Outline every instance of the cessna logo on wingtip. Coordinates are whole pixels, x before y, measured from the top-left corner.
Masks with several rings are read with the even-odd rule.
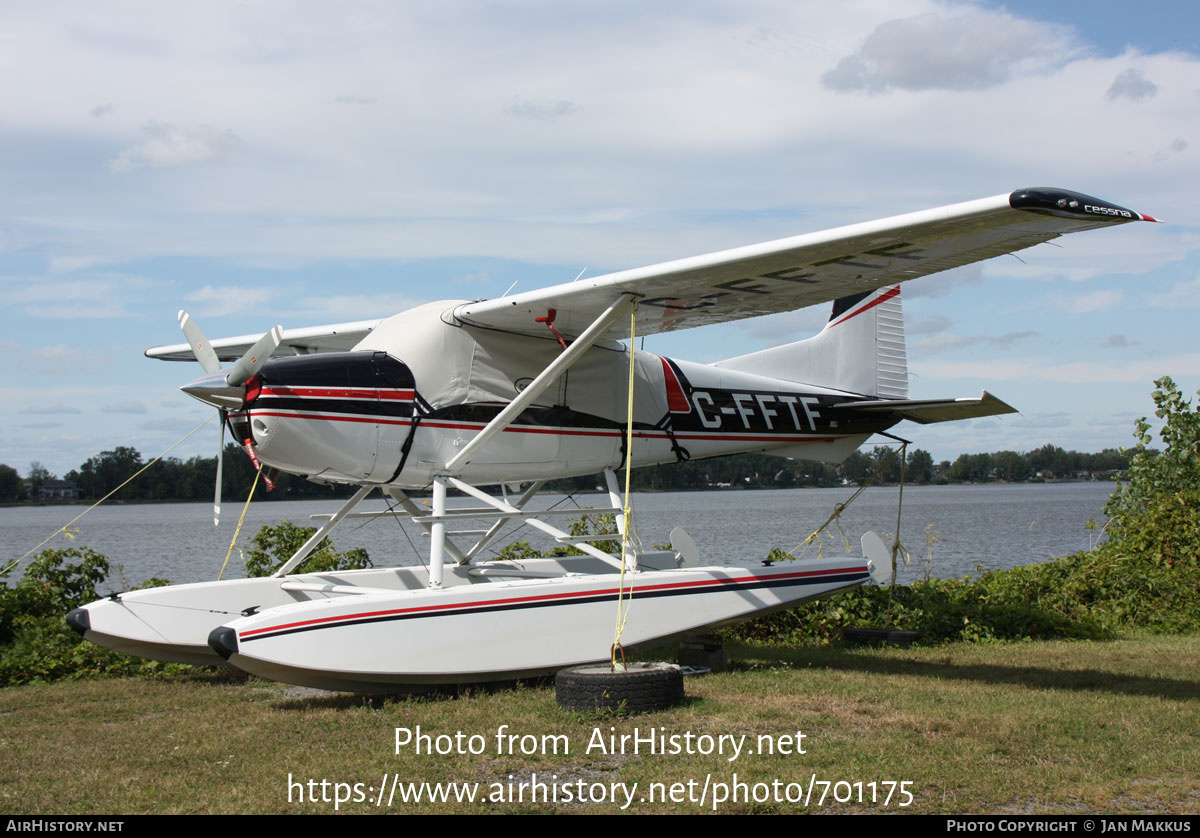
[[[1133,219],[1135,217],[1133,213],[1124,209],[1084,204],[1084,210],[1089,213],[1105,215],[1116,216]]]

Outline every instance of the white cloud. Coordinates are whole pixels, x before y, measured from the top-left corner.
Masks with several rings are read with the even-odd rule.
[[[986,345],[1007,348],[1018,342],[1034,337],[1041,336],[1039,332],[1026,330],[998,335],[973,335],[969,336],[941,334],[915,341],[908,345],[912,355],[928,355],[975,346]]]
[[[980,264],[972,264],[939,273],[902,285],[901,297],[905,300],[929,299],[946,297],[959,288],[979,285],[984,280],[984,266]]]
[[[1189,281],[1177,283],[1166,293],[1152,295],[1147,298],[1147,302],[1151,307],[1171,309],[1193,309],[1200,308],[1200,277]]]
[[[815,335],[824,327],[830,316],[830,308],[827,304],[793,312],[787,312],[736,322],[730,327],[750,337],[759,348],[764,348],[806,339]],[[714,347],[716,353],[711,359],[715,360],[725,357],[731,357],[734,353]]]
[[[181,434],[191,429],[186,420],[183,421],[175,419],[153,419],[139,424],[138,428],[142,430],[159,431],[171,433]]]
[[[894,89],[914,91],[929,90],[977,90],[997,86],[1017,76],[1047,72],[1063,65],[1079,52],[1069,31],[1063,27],[1021,19],[1001,12],[979,11],[949,18],[933,13],[886,21],[875,28],[857,51],[841,59],[835,68],[822,75],[823,86],[836,91],[864,90],[870,93],[882,93]]]
[[[1166,358],[1132,361],[1121,363],[1085,361],[1062,363],[1049,362],[1044,359],[1031,359],[991,361],[929,361],[921,363],[921,375],[926,378],[1008,381],[1015,380],[1075,383],[1152,382],[1166,372],[1174,376],[1200,375],[1200,353]]]
[[[933,334],[947,330],[955,324],[951,318],[936,314],[905,322],[905,331],[908,336]]]
[[[219,287],[208,285],[188,294],[184,298],[188,303],[199,303],[191,313],[199,316],[222,317],[235,313],[242,313],[258,309],[265,309],[267,302],[277,295],[275,290],[261,287],[253,288],[234,286]],[[270,319],[271,315],[266,313],[266,319]]]
[[[546,121],[553,121],[572,114],[579,110],[580,106],[573,102],[560,99],[535,101],[527,100],[517,96],[505,109],[506,113],[519,118]]]
[[[127,172],[143,168],[163,168],[201,164],[229,158],[241,142],[232,131],[218,129],[203,125],[192,129],[184,130],[168,123],[151,122],[143,126],[142,131],[148,138],[141,143],[123,150],[108,162],[108,168],[115,172]]]
[[[422,302],[406,295],[392,294],[362,294],[352,295],[307,296],[277,304],[278,311],[273,316],[295,320],[304,320],[306,324],[318,320],[324,323],[367,320],[389,316],[413,308]]]
[[[143,414],[147,413],[147,409],[142,402],[135,400],[121,402],[108,404],[100,408],[102,412],[107,413],[130,414]]]
[[[51,319],[97,319],[119,317],[127,314],[127,305],[130,292],[139,285],[132,277],[120,279],[93,275],[80,278],[6,277],[0,280],[0,302],[28,317]]]
[[[1071,294],[1054,294],[1048,295],[1037,304],[1037,308],[1047,308],[1072,314],[1092,313],[1115,310],[1125,302],[1123,292],[1111,290],[1098,290],[1089,293]]]
[[[1169,159],[1174,155],[1181,154],[1188,149],[1188,144],[1186,140],[1182,138],[1177,138],[1165,148],[1155,153],[1154,160],[1156,163],[1165,161]]]
[[[1108,336],[1101,344],[1101,348],[1109,348],[1122,349],[1131,347],[1140,343],[1140,341],[1130,339],[1124,334],[1116,333]]]
[[[94,370],[98,364],[103,365],[103,360],[91,349],[75,347],[64,344],[39,347],[28,352],[26,362],[31,369],[38,373],[54,375]]]
[[[477,272],[475,273],[469,273],[456,278],[452,281],[457,285],[476,284],[490,284],[491,280],[487,272]]]
[[[28,406],[20,411],[23,414],[82,414],[83,411],[79,408],[74,406],[61,403],[53,403],[49,404],[40,404]]]
[[[1030,428],[1056,428],[1071,425],[1071,415],[1063,410],[1058,412],[1021,414],[1020,418],[1014,418],[1014,423]]]
[[[67,28],[72,39],[79,44],[92,49],[127,56],[150,57],[161,57],[170,53],[170,47],[166,40],[156,37],[143,35],[112,24],[107,21],[94,26],[88,24],[74,23]]]
[[[1144,76],[1139,70],[1132,68],[1124,71],[1116,77],[1106,94],[1106,98],[1110,100],[1125,98],[1134,101],[1141,101],[1155,97],[1159,87]]]

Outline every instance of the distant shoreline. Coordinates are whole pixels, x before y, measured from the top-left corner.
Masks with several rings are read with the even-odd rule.
[[[703,487],[653,488],[633,489],[634,494],[658,494],[680,492],[688,493],[767,490],[854,489],[861,484],[845,484],[788,486],[770,485],[728,485]],[[933,481],[921,483],[905,483],[905,488],[948,486],[958,487],[974,486],[1120,483],[1115,478],[1061,478],[1014,481],[995,480],[983,482],[967,481]],[[0,508],[69,507],[93,505],[96,501],[91,499],[42,499],[0,502]],[[211,505],[212,500],[188,498],[158,498],[154,499],[109,499],[104,505],[135,506],[173,504]],[[345,496],[333,495],[321,498],[260,495],[258,501],[277,502],[346,500],[351,493],[347,492]],[[603,489],[571,492],[552,488],[544,488],[536,494],[601,494]],[[871,487],[880,488],[895,488],[901,484],[893,482],[876,482]],[[245,502],[234,498],[227,498],[228,502]],[[424,494],[414,494],[411,498],[422,498]]]

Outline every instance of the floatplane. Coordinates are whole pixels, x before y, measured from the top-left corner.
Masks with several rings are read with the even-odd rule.
[[[192,584],[116,594],[71,612],[67,621],[89,641],[132,655],[198,664],[228,663],[269,679],[336,690],[367,691],[526,677],[607,658],[618,594],[633,599],[634,614],[621,641],[628,649],[682,637],[846,590],[890,572],[890,554],[876,534],[863,536],[863,556],[749,567],[705,566],[689,536],[676,529],[670,551],[637,551],[614,470],[750,451],[839,463],[871,436],[904,421],[932,423],[1015,412],[985,390],[978,398],[910,400],[899,283],[1046,242],[1068,233],[1153,218],[1086,195],[1055,188],[1031,189],[620,272],[490,300],[435,302],[380,320],[208,341],[185,312],[179,318],[188,343],[147,350],[149,358],[199,361],[206,374],[181,389],[215,408],[267,478],[282,472],[359,488],[272,577]],[[833,314],[817,336],[708,365],[635,351],[631,338],[831,303]],[[307,574],[293,572],[325,536],[349,517],[405,514],[429,535],[428,565]],[[603,472],[616,531],[579,537],[565,531],[555,513],[526,508],[545,480]],[[488,562],[482,552],[514,524],[533,527],[581,552],[572,558]],[[353,512],[374,491],[388,500],[385,512]],[[468,508],[446,503],[451,489],[468,497]],[[431,507],[412,501],[414,492],[432,492]],[[602,549],[611,539],[623,543],[619,552]]]

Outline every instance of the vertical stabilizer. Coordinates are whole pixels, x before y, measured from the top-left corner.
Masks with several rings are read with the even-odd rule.
[[[884,399],[904,399],[908,397],[908,379],[903,319],[899,286],[881,289],[836,300],[829,320],[823,330],[813,338],[718,362],[714,366],[732,369]]]

